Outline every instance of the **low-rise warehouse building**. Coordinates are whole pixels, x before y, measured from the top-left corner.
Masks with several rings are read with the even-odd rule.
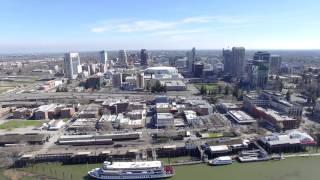
[[[228,114],[236,123],[241,124],[250,124],[256,122],[256,120],[252,117],[246,113],[242,111],[238,110],[240,111],[232,111],[234,110],[230,111],[229,110]]]
[[[141,119],[145,119],[146,115],[146,110],[134,110],[132,111],[131,111],[126,114],[130,119],[135,120]]]
[[[99,116],[100,105],[94,104],[89,104],[86,108],[79,113],[79,118],[98,118]]]
[[[225,112],[240,110],[241,108],[242,107],[238,105],[233,103],[224,102],[224,103],[219,104],[219,106],[221,109],[222,110]]]
[[[222,155],[230,152],[232,150],[228,147],[230,146],[224,145],[218,145],[214,146],[209,146],[210,153],[213,155]]]
[[[75,113],[75,109],[72,107],[64,107],[66,108],[62,108],[60,111],[60,118],[69,118],[73,117],[73,116]]]
[[[303,150],[303,146],[308,145],[312,145],[316,144],[315,140],[309,135],[306,133],[295,130],[282,134],[274,134],[260,138],[259,143],[270,153],[291,152],[295,152]]]
[[[56,109],[57,105],[55,104],[50,104],[48,105],[43,105],[37,108],[35,112],[34,113],[34,118],[37,119],[53,119],[55,117],[56,113]]]
[[[171,109],[171,107],[169,103],[157,103],[156,105],[156,109],[157,113],[169,113]]]
[[[168,127],[173,127],[174,125],[174,118],[172,114],[170,113],[157,113],[155,119],[156,117],[156,121],[155,126],[159,128]]]
[[[164,86],[165,86],[167,91],[185,91],[187,88],[185,83],[181,80],[161,80],[160,83]]]
[[[78,119],[71,124],[68,128],[68,130],[83,131],[95,131],[96,127],[97,119],[95,118],[82,118]]]
[[[58,140],[58,144],[63,145],[92,145],[103,144],[107,145],[109,144],[113,144],[113,141],[117,141],[134,140],[138,139],[141,137],[141,133],[139,132],[126,132],[128,133],[116,132],[118,133],[111,134],[91,135],[68,135],[60,136]]]
[[[212,113],[213,113],[213,106],[208,103],[207,101],[203,100],[195,100],[191,99],[193,100],[187,100],[186,99],[185,104],[188,106],[185,108],[196,111],[200,116],[208,115]]]
[[[13,118],[16,119],[28,119],[32,117],[33,115],[33,109],[28,109],[30,108],[21,107],[23,108],[18,108],[13,111]]]
[[[248,149],[250,142],[250,141],[246,139],[236,138],[225,138],[222,140],[220,139],[208,140],[206,144],[205,144],[201,146],[205,148],[205,151],[209,158],[213,158],[226,155],[236,154],[240,152],[241,151]]]
[[[267,109],[260,107],[255,107],[253,110],[253,114],[257,116],[265,121],[270,125],[276,129],[278,131],[282,131],[287,130],[294,129],[298,128],[300,124],[300,120],[296,119],[297,118],[290,117],[286,115],[280,114],[280,113],[276,111],[271,109]]]
[[[195,111],[189,110],[185,110],[184,113],[185,118],[186,122],[190,125],[197,122],[199,119]]]
[[[108,145],[113,144],[112,139],[98,136],[90,135],[72,135],[68,136],[61,136],[58,140],[58,144],[61,145]]]
[[[43,144],[49,140],[50,136],[46,134],[34,133],[28,133],[26,134],[4,134],[0,135],[0,146],[3,146],[9,144],[27,144],[25,143],[32,144]]]
[[[103,107],[109,110],[112,114],[116,114],[126,112],[128,110],[129,106],[129,100],[125,99],[111,99],[104,101],[102,104]]]
[[[254,93],[245,94],[243,100],[243,104],[244,108],[248,110],[250,113],[256,106],[263,107],[270,107],[277,110],[287,114],[288,116],[292,116],[298,119],[300,119],[302,115],[302,106],[296,103],[287,101],[282,94],[280,94],[274,91],[262,91],[260,94]]]

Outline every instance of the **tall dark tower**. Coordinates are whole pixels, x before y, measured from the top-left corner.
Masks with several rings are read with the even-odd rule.
[[[233,60],[232,51],[228,49],[223,49],[223,56],[224,72],[226,74],[232,74],[233,70]]]
[[[233,47],[232,50],[233,72],[233,76],[238,79],[240,79],[242,78],[244,74],[244,70],[246,62],[245,57],[245,48],[243,47]]]
[[[141,49],[140,55],[141,63],[140,61],[141,66],[148,66],[148,59],[149,59],[147,50],[145,49]]]

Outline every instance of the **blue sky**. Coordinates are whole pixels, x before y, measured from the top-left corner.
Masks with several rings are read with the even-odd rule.
[[[243,46],[249,49],[320,49],[320,15],[319,10],[320,4],[319,0],[216,0],[90,0],[0,0],[0,53],[25,52],[51,52],[97,50],[102,49],[110,50],[125,49],[189,49],[194,46],[198,49],[218,49],[235,46]]]

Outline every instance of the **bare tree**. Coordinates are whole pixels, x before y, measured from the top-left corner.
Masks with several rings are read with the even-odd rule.
[[[99,130],[104,131],[109,131],[113,130],[112,124],[109,122],[104,122],[106,121],[99,123]]]
[[[13,165],[18,158],[21,153],[21,148],[17,147],[11,147],[9,148],[1,148],[0,151],[0,168],[7,167],[9,167]]]

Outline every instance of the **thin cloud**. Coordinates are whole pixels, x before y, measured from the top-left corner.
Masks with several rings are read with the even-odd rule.
[[[189,17],[182,20],[182,23],[208,23],[212,21],[212,17],[204,16],[201,16],[197,17]]]
[[[192,17],[186,18],[181,21],[184,23],[217,23],[230,24],[234,24],[245,23],[249,21],[247,18],[232,16],[198,16],[196,17]]]
[[[91,32],[98,33],[104,32],[108,30],[107,28],[99,27],[94,27],[96,28],[91,28]]]
[[[149,21],[138,21],[131,23],[125,24],[121,24],[116,27],[116,29],[120,32],[135,32],[144,31],[142,32],[148,31],[152,31],[164,29],[168,29],[172,28],[176,26],[176,23],[174,22],[166,22],[151,20]]]
[[[190,24],[215,24],[213,23],[220,24],[237,24],[244,23],[248,22],[248,19],[236,17],[224,16],[196,16],[190,17],[173,21],[147,20],[121,20],[117,21],[117,20],[106,21],[95,26],[91,28],[91,32],[97,33],[101,33],[109,31],[112,32],[119,32],[123,33],[134,32],[153,32],[161,30],[172,30],[177,29],[182,26]]]
[[[176,29],[178,30],[171,30],[159,31],[151,33],[148,35],[155,36],[160,36],[175,35],[187,34],[198,33],[205,32],[209,30],[207,29],[202,29],[198,28],[200,29],[194,29],[180,30]]]

